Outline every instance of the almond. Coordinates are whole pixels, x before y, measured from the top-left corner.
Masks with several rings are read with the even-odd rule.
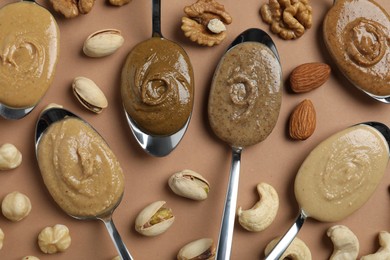
[[[289,131],[290,137],[296,140],[305,140],[313,134],[316,127],[316,112],[313,104],[308,98],[299,103],[296,107],[290,116],[289,127]]]
[[[307,63],[300,65],[293,70],[290,76],[290,81],[291,89],[296,93],[301,93],[310,91],[319,87],[325,83],[329,77],[331,70],[330,66],[324,63],[316,62],[311,63]]]

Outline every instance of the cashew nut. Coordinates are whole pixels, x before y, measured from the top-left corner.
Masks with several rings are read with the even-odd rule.
[[[357,238],[353,232],[347,227],[342,225],[336,225],[329,228],[327,232],[327,236],[332,240],[334,247],[333,252],[329,260],[356,259],[358,255],[359,251],[359,242]]]
[[[295,237],[291,244],[289,246],[279,259],[301,260],[311,260],[312,258],[310,250],[307,246],[302,240],[297,237]],[[266,247],[265,250],[265,255],[268,255],[272,249],[273,249],[280,239],[280,237],[273,239]]]
[[[261,231],[268,227],[272,223],[276,216],[278,210],[279,204],[279,200],[278,195],[275,189],[270,185],[266,183],[259,183],[257,186],[257,190],[261,199],[250,209],[244,211],[240,206],[238,209],[238,220],[242,227],[249,231]]]
[[[29,198],[25,195],[17,191],[15,191],[6,195],[3,200],[2,203],[1,207],[3,215],[8,219],[15,222],[21,220],[27,216],[30,212],[32,207],[31,208],[31,203]]]
[[[379,234],[379,243],[381,247],[380,247],[376,253],[368,255],[361,257],[361,260],[389,260],[390,258],[390,233],[385,231],[381,231]]]
[[[22,160],[22,155],[18,149],[12,144],[8,143],[4,143],[0,148],[0,170],[8,170],[13,169],[17,167],[21,164]]]
[[[0,251],[2,249],[5,235],[4,234],[4,233],[0,227]]]

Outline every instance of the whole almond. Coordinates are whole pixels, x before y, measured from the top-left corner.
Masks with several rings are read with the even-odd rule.
[[[289,127],[289,131],[290,137],[296,140],[305,140],[313,134],[316,127],[316,112],[313,104],[308,98],[299,103],[296,107],[290,116]]]
[[[330,66],[324,63],[316,62],[311,63],[307,63],[300,65],[293,70],[290,76],[290,81],[291,89],[296,93],[301,93],[310,91],[319,87],[325,83],[328,79],[330,75],[331,70]]]

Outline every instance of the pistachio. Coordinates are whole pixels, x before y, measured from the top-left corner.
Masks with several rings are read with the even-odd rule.
[[[84,54],[90,57],[102,57],[107,56],[112,54],[123,45],[124,39],[119,30],[113,29],[106,29],[97,31],[88,36],[84,43],[83,48]]]
[[[73,81],[72,86],[73,92],[75,96],[80,102],[82,105],[91,111],[99,114],[102,110],[108,106],[108,102],[104,94],[98,86],[92,80],[85,77],[76,77]]]
[[[141,211],[138,215],[135,221],[135,227],[136,231],[143,235],[148,236],[155,236],[160,234],[164,232],[173,224],[175,217],[174,217],[171,209],[163,207],[166,203],[165,201],[157,201],[150,204]]]
[[[182,247],[179,252],[177,256],[177,260],[198,260],[202,259],[207,260],[216,258],[215,257],[215,247],[212,239],[208,238],[202,238],[204,239],[199,239],[191,242]]]
[[[174,193],[180,196],[195,200],[204,200],[207,198],[210,188],[208,181],[202,176],[198,173],[191,170],[184,170],[174,174],[169,178],[168,182],[169,186]]]

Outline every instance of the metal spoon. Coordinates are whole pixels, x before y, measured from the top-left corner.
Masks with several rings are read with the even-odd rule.
[[[234,225],[238,192],[239,177],[241,160],[241,153],[244,147],[236,147],[232,146],[232,160],[231,164],[230,175],[226,197],[218,243],[216,255],[216,259],[221,260],[230,259]],[[258,42],[265,45],[273,52],[280,64],[278,52],[270,36],[260,29],[253,28],[247,30],[242,33],[232,42],[227,51],[228,51],[235,46],[241,43],[248,42]]]
[[[6,119],[15,120],[21,119],[28,115],[35,107],[37,104],[34,105],[29,107],[19,108],[11,107],[0,103],[0,116],[1,116]],[[36,4],[39,5],[35,0],[22,0],[25,2],[31,2]]]
[[[299,214],[292,226],[290,228],[283,236],[280,240],[265,258],[265,260],[275,260],[280,258],[297,235],[303,225],[305,221],[309,216],[301,206]],[[386,141],[390,148],[390,129],[385,125],[381,123],[377,122],[366,122],[361,124],[368,125],[376,129],[382,134]]]
[[[82,220],[91,219],[96,219],[100,220],[104,223],[117,250],[121,259],[126,260],[131,260],[133,259],[122,240],[116,228],[112,219],[112,215],[117,206],[119,205],[122,198],[122,196],[113,208],[108,211],[101,214],[97,216],[89,217],[70,215],[71,217]],[[38,120],[36,125],[35,136],[35,149],[37,154],[38,149],[41,138],[45,133],[46,130],[54,123],[70,117],[78,118],[88,124],[88,123],[83,120],[79,117],[72,113],[67,110],[60,108],[51,108],[42,112]]]
[[[162,157],[167,155],[174,150],[182,139],[188,127],[191,118],[192,112],[189,116],[188,119],[181,129],[175,133],[171,135],[154,135],[147,133],[140,128],[127,112],[125,108],[124,110],[127,121],[134,136],[139,145],[143,148],[142,149],[153,156]],[[163,38],[161,31],[161,0],[153,0],[152,5],[152,37]]]

